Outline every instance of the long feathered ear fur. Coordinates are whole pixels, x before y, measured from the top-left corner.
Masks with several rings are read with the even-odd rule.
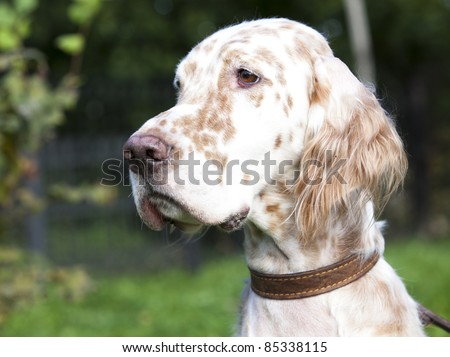
[[[314,82],[311,89],[311,102],[304,148],[302,154],[300,176],[294,187],[294,193],[298,198],[297,207],[298,227],[302,237],[309,237],[324,233],[344,218],[353,220],[348,224],[352,226],[361,222],[365,204],[369,201],[373,201],[380,212],[390,196],[403,181],[407,168],[407,161],[402,142],[391,119],[386,114],[371,91],[358,81],[345,64],[335,57],[320,56],[314,63]]]

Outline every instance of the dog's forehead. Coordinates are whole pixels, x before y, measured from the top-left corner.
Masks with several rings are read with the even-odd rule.
[[[254,63],[259,62],[268,62],[284,53],[294,57],[300,53],[305,56],[310,57],[312,53],[323,55],[332,55],[331,50],[323,36],[313,29],[300,23],[285,19],[264,19],[246,22],[219,30],[208,37],[195,46],[180,63],[177,69],[178,76],[191,73],[203,65],[209,63],[213,64],[231,54],[242,58],[249,58]]]
[[[259,48],[267,45],[267,42],[262,42],[256,38],[262,35],[257,35],[255,31],[255,24],[251,23],[245,23],[220,30],[206,38],[193,48],[181,62],[178,67],[178,73],[190,72],[195,63],[202,63],[215,62],[220,59],[224,59],[230,51],[234,50],[241,55],[254,53]],[[275,31],[273,31],[270,36],[275,38]],[[270,33],[266,32],[267,36]]]

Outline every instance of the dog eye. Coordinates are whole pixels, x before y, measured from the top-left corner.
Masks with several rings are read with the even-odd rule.
[[[175,89],[179,90],[181,87],[181,81],[179,79],[175,79],[174,84]]]
[[[242,87],[247,87],[255,84],[259,81],[260,77],[246,69],[242,68],[238,70],[238,84]]]

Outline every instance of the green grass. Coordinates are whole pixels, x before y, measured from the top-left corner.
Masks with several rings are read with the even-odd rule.
[[[96,283],[95,291],[79,302],[68,303],[55,296],[42,303],[22,309],[13,313],[0,330],[1,336],[227,336],[231,335],[237,310],[242,282],[247,273],[246,268],[242,259],[235,258],[225,261],[216,262],[204,267],[199,273],[194,275],[184,271],[178,270],[147,276],[131,276],[99,278]]]
[[[410,294],[420,303],[429,309],[449,320],[450,320],[450,239],[438,241],[409,240],[392,243],[386,242],[386,259],[396,270],[403,280],[407,287]],[[434,336],[450,336],[440,329],[431,327],[426,330],[428,334]]]
[[[202,267],[199,273],[191,274],[181,270],[173,270],[146,276],[99,277],[95,279],[95,290],[81,301],[70,303],[64,301],[56,295],[50,295],[48,299],[30,306],[24,306],[12,313],[0,327],[0,336],[228,336],[232,335],[239,304],[240,291],[248,272],[241,257],[235,257],[209,263]],[[439,314],[450,318],[450,241],[428,243],[422,240],[388,242],[386,252],[387,260],[393,265],[405,282],[414,298]],[[428,329],[431,335],[447,336],[437,329]]]

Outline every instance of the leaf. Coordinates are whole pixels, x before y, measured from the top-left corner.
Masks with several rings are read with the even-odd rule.
[[[50,197],[59,200],[71,203],[77,203],[88,202],[99,206],[103,206],[111,203],[116,200],[118,191],[115,187],[111,187],[101,186],[97,184],[87,184],[76,186],[71,186],[64,183],[58,183],[52,185],[49,190]]]
[[[36,0],[15,0],[14,2],[17,12],[21,14],[28,14],[34,10],[37,6],[38,5],[38,1]]]
[[[30,31],[30,21],[27,19],[21,19],[16,22],[16,32],[21,39],[25,39],[29,35]]]
[[[68,11],[68,15],[72,22],[79,25],[84,25],[90,22],[95,15],[96,15],[100,8],[101,4],[101,0],[75,0],[70,6]]]
[[[61,35],[57,37],[55,41],[57,47],[66,53],[70,55],[75,55],[79,53],[84,49],[85,41],[84,37],[82,35],[78,34],[64,34],[66,35]]]
[[[17,15],[13,9],[7,4],[0,4],[0,29],[12,30],[14,26],[17,16]]]
[[[1,29],[0,27],[0,51],[8,51],[16,49],[20,44],[21,42],[19,36],[9,29]]]

